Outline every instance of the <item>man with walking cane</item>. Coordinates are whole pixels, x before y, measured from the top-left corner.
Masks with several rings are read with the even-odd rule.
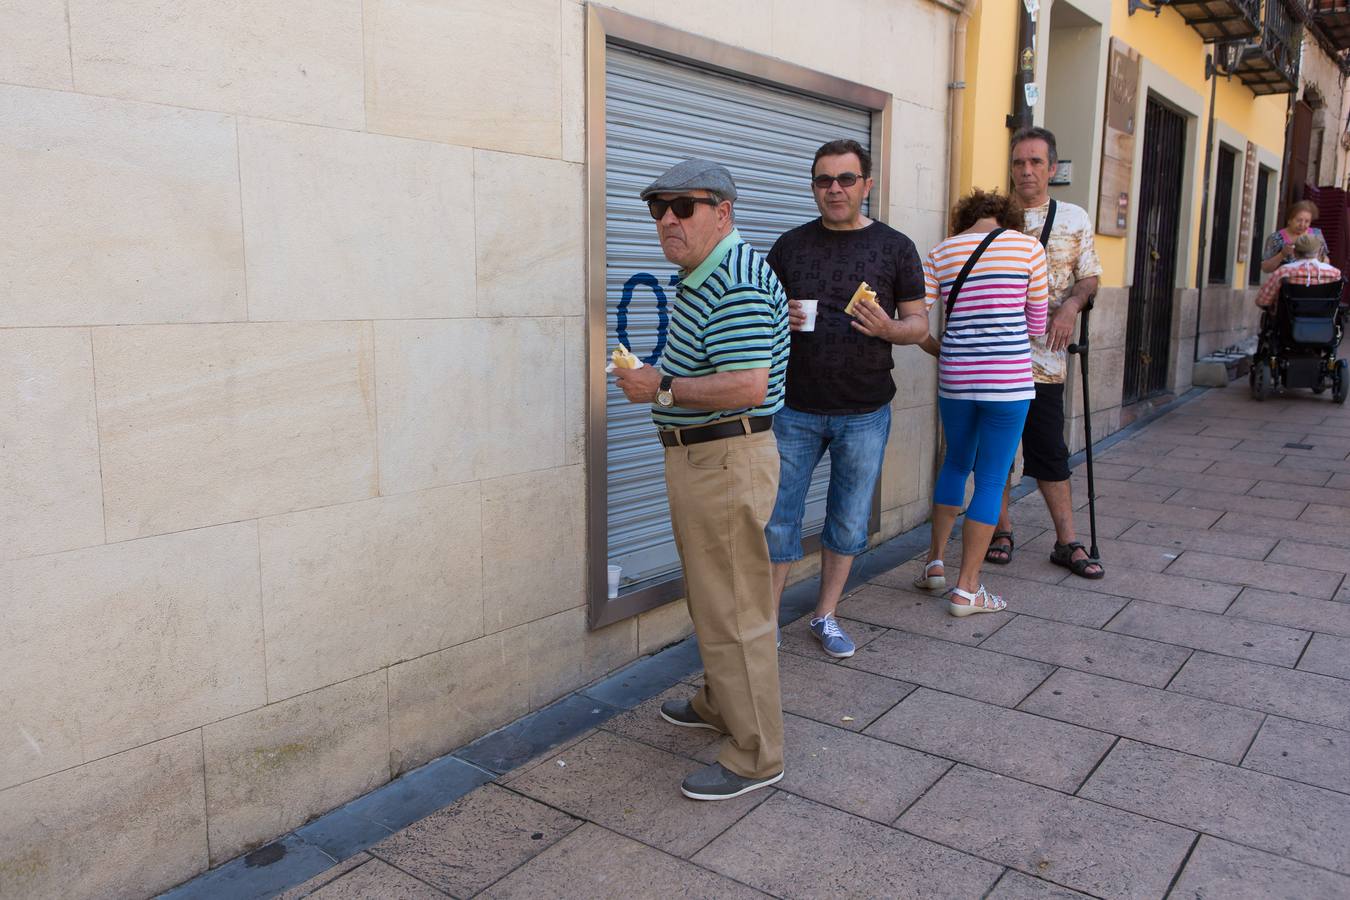
[[[1083,578],[1102,579],[1106,569],[1096,557],[1095,534],[1091,556],[1077,539],[1074,528],[1067,445],[1064,436],[1064,385],[1067,369],[1067,353],[1079,313],[1083,313],[1085,328],[1091,301],[1097,290],[1101,267],[1095,252],[1093,223],[1084,209],[1072,204],[1050,199],[1048,187],[1058,161],[1054,134],[1043,128],[1031,127],[1018,130],[1011,139],[1011,171],[1013,186],[1024,207],[1024,232],[1039,238],[1046,249],[1050,287],[1049,319],[1045,335],[1031,340],[1032,367],[1036,393],[1026,419],[1022,441],[1025,474],[1036,479],[1055,527],[1056,541],[1050,560]],[[1016,548],[1008,505],[1010,486],[1005,489],[1000,519],[985,559],[993,564],[1008,564]],[[1074,348],[1086,362],[1086,329],[1083,344]]]

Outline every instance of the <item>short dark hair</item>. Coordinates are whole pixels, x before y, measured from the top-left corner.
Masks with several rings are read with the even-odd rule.
[[[977,188],[961,198],[953,208],[951,222],[951,233],[955,234],[965,231],[982,218],[994,218],[1002,228],[1021,231],[1023,227],[1023,208],[1015,194],[1001,194],[996,190],[987,192]]]
[[[841,139],[828,142],[822,145],[816,152],[812,162],[811,173],[814,178],[816,163],[823,157],[850,154],[856,155],[860,161],[861,175],[865,178],[870,177],[871,169],[871,157],[867,150],[857,141],[850,139]]]
[[[1030,140],[1040,139],[1046,143],[1048,150],[1048,164],[1054,165],[1058,162],[1056,139],[1054,134],[1046,128],[1034,127],[1024,127],[1016,131],[1010,140],[1010,155],[1020,143]]]

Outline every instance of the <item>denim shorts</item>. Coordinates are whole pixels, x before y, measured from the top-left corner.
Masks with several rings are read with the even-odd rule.
[[[774,511],[765,532],[772,562],[790,562],[802,558],[801,529],[806,497],[814,469],[827,449],[830,454],[831,468],[824,527],[821,537],[822,546],[838,554],[854,557],[865,550],[874,490],[881,470],[892,417],[889,405],[870,413],[847,415],[820,415],[800,412],[784,406],[776,415],[773,427],[780,455],[780,480]]]

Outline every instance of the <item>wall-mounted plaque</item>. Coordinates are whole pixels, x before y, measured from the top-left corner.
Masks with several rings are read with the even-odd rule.
[[[1127,229],[1136,127],[1137,97],[1140,78],[1140,54],[1114,36],[1111,41],[1106,95],[1103,149],[1096,230],[1101,234],[1124,237]]]
[[[1237,260],[1244,263],[1249,259],[1252,242],[1253,217],[1258,167],[1256,148],[1253,142],[1247,141],[1242,189],[1241,212],[1239,223],[1239,234],[1237,250]]]

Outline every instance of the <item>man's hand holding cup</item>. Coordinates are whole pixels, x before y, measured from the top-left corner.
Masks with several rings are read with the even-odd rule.
[[[799,331],[810,332],[815,330],[815,325],[818,301],[814,299],[789,299],[788,304],[788,316],[790,331]]]

